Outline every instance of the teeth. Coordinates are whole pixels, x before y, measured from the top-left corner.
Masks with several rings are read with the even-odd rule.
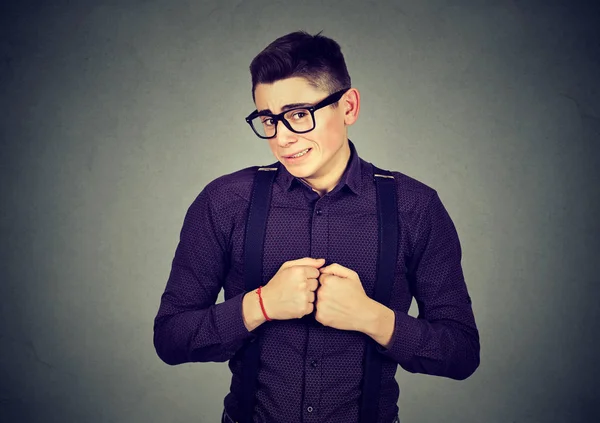
[[[307,149],[301,152],[296,155],[290,157],[296,158],[301,156],[307,153],[309,149]]]

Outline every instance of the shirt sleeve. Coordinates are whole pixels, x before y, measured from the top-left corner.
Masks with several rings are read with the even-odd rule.
[[[402,368],[410,372],[441,376],[459,380],[465,379],[475,372],[480,362],[480,352],[479,335],[475,322],[470,298],[464,278],[461,263],[461,247],[455,226],[437,194],[434,190],[419,224],[418,235],[407,272],[407,277],[418,306],[419,314],[417,318],[395,310],[395,326],[391,341],[387,349],[377,343],[378,350],[383,354],[397,361]]]
[[[242,345],[245,339],[257,336],[248,331],[243,321],[242,308],[242,300],[245,293],[241,293],[219,304],[215,304],[227,272],[229,254],[227,250],[228,243],[212,205],[209,193],[210,183],[197,197],[187,211],[180,234],[180,239],[173,259],[170,273],[154,323],[154,345],[159,358],[168,364],[173,365],[189,362],[221,362],[229,360]]]

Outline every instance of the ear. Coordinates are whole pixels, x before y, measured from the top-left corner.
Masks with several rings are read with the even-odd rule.
[[[360,93],[356,88],[352,88],[346,92],[342,98],[339,104],[343,111],[344,115],[344,123],[348,126],[353,124],[358,118],[360,107]]]

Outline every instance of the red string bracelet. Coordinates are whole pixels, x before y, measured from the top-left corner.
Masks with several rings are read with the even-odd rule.
[[[267,313],[266,313],[261,295],[261,290],[262,286],[259,286],[257,293],[259,297],[259,300],[260,304],[263,314],[267,321],[271,321],[272,319],[268,317]]]

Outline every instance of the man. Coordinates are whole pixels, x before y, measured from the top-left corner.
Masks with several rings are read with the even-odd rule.
[[[244,240],[257,166],[219,177],[206,186],[191,205],[185,217],[170,274],[154,326],[154,343],[158,356],[168,364],[228,361],[232,374],[231,391],[224,400],[223,422],[243,420],[243,363],[241,351],[253,340],[260,338],[260,359],[251,422],[359,422],[365,347],[375,341],[381,364],[380,388],[376,406],[376,422],[398,422],[399,388],[394,376],[398,365],[410,372],[441,376],[459,380],[469,377],[479,365],[479,338],[461,266],[461,248],[455,228],[435,190],[397,171],[393,171],[398,217],[398,247],[389,303],[385,305],[371,298],[377,276],[378,244],[378,205],[372,165],[359,157],[356,146],[348,139],[347,130],[359,117],[360,92],[353,87],[338,43],[324,36],[295,31],[272,42],[250,64],[253,97],[257,110],[246,118],[253,132],[268,143],[279,164],[272,188],[263,246],[263,279],[261,288],[246,292],[244,282]],[[413,295],[419,307],[419,318],[407,315]],[[225,301],[215,305],[221,287],[225,292]],[[364,146],[377,140],[362,140]]]

